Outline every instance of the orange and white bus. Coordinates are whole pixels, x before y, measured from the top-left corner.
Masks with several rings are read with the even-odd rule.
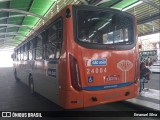
[[[64,108],[68,109],[84,107],[102,104],[112,102],[124,100],[136,97],[139,93],[139,56],[137,40],[136,20],[134,16],[128,13],[108,8],[103,8],[92,6],[84,6],[68,5],[56,15],[52,19],[39,29],[25,41],[15,48],[14,59],[14,73],[16,78],[18,78],[29,86],[32,93],[36,92],[56,103]]]

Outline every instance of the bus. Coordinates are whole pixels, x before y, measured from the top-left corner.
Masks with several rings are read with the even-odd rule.
[[[135,17],[129,13],[109,8],[103,8],[95,6],[75,5],[68,5],[35,32],[22,43],[17,46],[14,51],[14,72],[15,78],[19,78],[23,82],[29,86],[31,93],[36,92],[66,109],[82,108],[91,106],[134,98],[139,95],[139,54],[137,40],[137,30]]]

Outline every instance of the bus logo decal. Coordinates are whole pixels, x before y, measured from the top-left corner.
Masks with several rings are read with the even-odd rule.
[[[133,63],[131,61],[127,60],[122,60],[118,63],[117,64],[117,68],[121,70],[122,72],[123,77],[121,78],[124,78],[124,82],[126,82],[126,72],[130,70],[133,66]]]
[[[110,81],[115,81],[119,80],[120,75],[107,75],[109,76],[104,76],[104,78],[105,82]]]
[[[107,59],[94,59],[96,60],[89,59],[88,61],[87,59],[86,66],[106,66],[107,64]]]

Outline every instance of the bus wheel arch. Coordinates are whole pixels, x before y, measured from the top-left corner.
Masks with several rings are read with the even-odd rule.
[[[32,74],[29,74],[29,86],[30,92],[33,96],[35,94],[34,87],[34,82]]]

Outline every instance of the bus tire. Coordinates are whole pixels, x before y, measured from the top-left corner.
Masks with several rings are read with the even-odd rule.
[[[30,92],[33,96],[35,94],[34,87],[34,83],[32,75],[30,75],[29,80],[29,86]]]

